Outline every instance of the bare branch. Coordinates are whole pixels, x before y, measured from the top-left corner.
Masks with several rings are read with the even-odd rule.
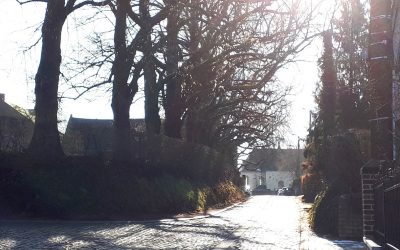
[[[47,0],[25,0],[27,1],[15,0],[21,5],[34,2],[41,2],[46,3],[49,1]]]
[[[70,0],[67,4],[71,2],[72,3],[71,6],[68,6],[67,11],[68,14],[71,13],[76,10],[84,6],[88,5],[100,7],[105,6],[112,4],[112,1],[110,0],[106,0],[98,2],[93,0],[89,0],[81,2],[78,4],[74,5],[74,4],[76,0]]]

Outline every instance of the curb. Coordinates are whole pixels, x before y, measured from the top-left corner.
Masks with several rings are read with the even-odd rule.
[[[156,220],[142,221],[145,222],[159,222],[178,221],[184,221],[197,219],[201,219],[210,217],[215,216],[223,212],[227,211],[236,207],[250,200],[250,197],[248,200],[241,202],[239,202],[225,208],[216,210],[209,212],[208,211],[205,215],[201,215],[190,217],[176,218],[164,219]],[[131,221],[134,223],[139,223],[141,222],[135,221]]]

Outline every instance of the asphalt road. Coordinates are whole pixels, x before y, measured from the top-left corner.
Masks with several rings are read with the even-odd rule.
[[[211,213],[210,216],[178,220],[170,219],[156,221],[136,222],[54,222],[22,221],[0,221],[0,249],[313,249],[317,250],[356,249],[365,249],[362,243],[346,241],[331,241],[315,236],[308,228],[303,205],[299,201],[298,197],[272,196],[255,196],[245,202],[226,210]]]

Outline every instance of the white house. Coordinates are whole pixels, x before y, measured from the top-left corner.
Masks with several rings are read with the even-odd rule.
[[[293,182],[295,179],[295,172],[285,171],[266,171],[264,172],[265,176],[265,184],[268,189],[273,190],[277,190],[283,187],[291,187]]]
[[[247,190],[252,190],[256,187],[260,185],[264,184],[265,180],[265,176],[261,171],[260,169],[250,169],[242,166],[239,170],[244,181],[244,189]]]
[[[252,151],[239,169],[240,174],[244,181],[244,186],[245,190],[251,190],[260,185],[266,185],[267,189],[275,191],[283,187],[292,187],[293,183],[293,181],[299,177],[300,171],[300,164],[304,161],[303,150],[295,149],[256,149]],[[299,187],[293,187],[296,191]]]
[[[260,185],[266,185],[267,189],[275,191],[283,187],[291,187],[293,182],[295,179],[295,173],[288,171],[263,171],[259,169],[251,169],[241,168],[240,171],[242,177],[244,181],[244,186],[245,190],[252,190],[256,187]]]

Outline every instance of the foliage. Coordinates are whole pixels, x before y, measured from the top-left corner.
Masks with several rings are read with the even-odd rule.
[[[188,212],[196,210],[197,204],[195,186],[186,180],[166,175],[154,178],[134,177],[129,180],[123,180],[123,177],[117,177],[120,183],[111,183],[109,193],[114,195],[110,196],[111,200],[104,205],[111,211],[111,215],[119,214],[128,217],[134,217],[138,214],[170,214],[180,212]]]
[[[19,170],[13,168],[7,164],[2,164],[0,170],[0,213],[3,213],[3,215],[8,216],[13,215],[14,211],[27,211],[31,209],[30,205],[32,200],[33,200],[34,194],[29,186],[28,186],[24,177]],[[1,163],[6,163],[4,156],[2,156]]]
[[[245,200],[245,195],[241,189],[230,181],[224,181],[218,183],[212,187],[202,187],[197,190],[196,194],[197,202],[197,206],[196,211],[206,211],[210,208],[218,208],[225,207],[232,204]]]
[[[334,55],[336,67],[338,75],[338,96],[337,100],[338,104],[338,115],[337,120],[339,129],[360,128],[365,128],[368,124],[368,119],[370,114],[371,106],[370,108],[372,98],[367,76],[368,72],[367,60],[365,60],[365,54],[368,44],[368,23],[366,15],[366,0],[354,0],[348,1],[342,0],[340,3],[340,11],[341,15],[332,22],[335,30],[333,37],[335,44]]]
[[[64,71],[72,89],[78,96],[99,86],[109,89],[109,83],[114,81],[113,98],[121,98],[130,105],[132,97],[123,99],[124,92],[135,93],[144,89],[146,125],[152,120],[155,133],[163,132],[168,136],[178,138],[219,149],[246,144],[250,147],[259,144],[270,145],[276,138],[282,127],[286,125],[288,103],[286,97],[290,90],[282,86],[275,78],[276,72],[288,63],[309,43],[313,36],[309,24],[312,19],[312,10],[306,8],[302,1],[294,1],[289,4],[278,1],[247,2],[226,0],[220,1],[153,1],[134,1],[130,7],[126,29],[128,54],[126,59],[130,63],[124,73],[130,72],[127,90],[124,82],[121,86],[121,95],[117,94],[115,80],[117,67],[113,61],[115,49],[108,38],[113,36],[101,29],[92,35],[93,46],[79,46],[81,58],[73,58]],[[160,131],[157,116],[165,115],[164,131]],[[153,21],[144,20],[146,10],[151,5]],[[150,23],[153,27],[144,27],[142,23]],[[101,14],[113,19],[107,11]],[[82,47],[95,49],[82,51]],[[112,33],[114,27],[109,27]]]
[[[316,147],[312,144],[310,144],[306,151],[308,157],[312,160],[313,164],[318,163],[318,167],[314,168],[310,173],[322,173],[321,177],[329,186],[333,183],[340,186],[342,193],[351,192],[357,192],[361,189],[360,170],[361,166],[365,163],[368,157],[365,154],[369,152],[361,152],[366,149],[365,141],[362,141],[363,137],[357,134],[355,131],[339,135],[333,136],[327,139],[325,146],[326,146],[326,151],[322,151],[320,147]]]
[[[242,191],[230,182],[223,182],[212,185],[165,174],[157,176],[141,176],[131,171],[123,169],[118,170],[95,158],[81,157],[72,157],[56,162],[52,165],[45,165],[34,161],[27,155],[8,155],[2,154],[0,158],[0,213],[0,217],[8,217],[12,212],[15,217],[25,216],[45,218],[78,219],[127,219],[131,218],[164,216],[184,212],[204,211],[211,207],[231,204],[245,199]]]
[[[324,173],[326,179],[328,183],[335,183],[341,187],[343,193],[348,192],[358,192],[361,187],[360,170],[362,165],[364,164],[360,150],[360,145],[354,134],[350,133],[347,134],[336,136],[330,139],[329,147],[328,152],[329,152],[328,159]]]
[[[305,155],[308,161],[308,172],[302,176],[302,188],[304,195],[304,199],[309,202],[313,200],[317,193],[321,191],[321,182],[324,176],[320,174],[326,169],[326,165],[328,162],[327,156],[329,151],[328,146],[329,137],[333,135],[336,131],[336,103],[337,79],[333,56],[332,31],[327,31],[323,33],[323,41],[324,49],[323,54],[319,61],[321,72],[321,88],[316,99],[319,108],[318,113],[318,117],[315,123],[314,129],[310,131],[307,148],[305,152]]]
[[[216,199],[217,206],[226,206],[226,205],[235,203],[243,200],[244,199],[244,195],[240,188],[229,181],[224,181],[226,182],[221,182],[217,184],[214,188],[214,191]]]
[[[223,147],[229,144],[237,146],[245,142],[251,145],[272,143],[273,136],[284,123],[286,116],[287,103],[285,98],[289,91],[278,85],[274,76],[276,71],[284,65],[302,46],[307,39],[301,32],[308,29],[308,19],[295,12],[294,8],[299,7],[299,3],[295,1],[291,6],[279,3],[241,3],[233,1],[203,1],[197,6],[189,6],[188,12],[184,14],[187,19],[183,29],[188,35],[182,39],[186,42],[182,44],[184,59],[181,69],[182,73],[183,95],[186,110],[183,114],[186,122],[186,138],[191,141],[214,147]],[[290,15],[282,14],[285,12],[293,14]],[[295,29],[289,25],[296,25]],[[279,9],[279,12],[270,11]]]
[[[355,193],[347,194],[343,195],[343,192],[340,188],[340,184],[334,184],[327,186],[320,192],[316,198],[314,203],[309,213],[309,217],[310,225],[314,231],[318,234],[323,235],[327,235],[337,237],[338,235],[339,214],[339,209],[342,209],[340,213],[348,213],[354,216],[360,216],[361,219],[362,210],[361,193]],[[342,210],[347,209],[349,210]]]
[[[317,157],[324,160],[323,179],[326,186],[324,190],[315,198],[313,208],[310,212],[310,219],[313,229],[320,234],[326,234],[337,235],[337,211],[338,199],[340,195],[350,193],[352,194],[360,192],[361,184],[360,169],[365,162],[361,149],[365,147],[360,141],[360,137],[354,133],[347,133],[347,134],[330,137],[327,142],[327,150],[324,155]],[[306,178],[303,181],[303,188],[306,187],[303,191],[305,200],[311,201],[316,190],[311,188],[314,187],[307,182],[312,182]],[[311,189],[313,193],[306,189]],[[309,185],[304,186],[304,183]]]
[[[303,195],[304,202],[313,202],[318,193],[322,190],[323,185],[321,176],[319,174],[315,173],[308,173],[302,176],[301,177],[301,189],[304,196]]]
[[[310,129],[308,137],[308,147],[306,151],[308,161],[312,163],[317,171],[321,171],[326,181],[331,183],[342,177],[344,183],[354,187],[358,182],[351,182],[346,175],[359,179],[355,173],[362,163],[359,143],[352,133],[348,133],[348,129],[356,129],[364,128],[368,124],[369,114],[369,104],[371,100],[367,78],[367,64],[363,57],[363,53],[367,46],[367,20],[365,16],[366,3],[358,0],[340,1],[341,15],[333,20],[332,30],[324,34],[324,52],[320,60],[321,74],[321,85],[316,100],[319,108],[315,118],[314,126]],[[347,166],[339,170],[340,166]]]
[[[324,49],[323,54],[320,60],[321,76],[321,89],[319,95],[319,117],[321,125],[323,143],[329,135],[333,135],[335,131],[336,127],[336,101],[337,81],[336,70],[334,64],[333,54],[332,35],[331,31],[328,31],[323,34],[323,39]]]
[[[363,130],[367,126],[371,108],[372,97],[368,84],[367,74],[368,66],[363,54],[367,49],[368,27],[366,15],[366,1],[356,0],[347,1],[340,0],[340,16],[334,19],[332,25],[332,30],[324,34],[324,52],[320,61],[321,73],[321,85],[316,100],[319,108],[315,118],[314,126],[310,129],[308,137],[308,144],[305,155],[309,163],[312,167],[310,172],[304,176],[306,188],[308,183],[307,176],[311,179],[312,175],[320,174],[325,187],[315,199],[313,207],[310,213],[310,220],[313,228],[317,233],[336,235],[338,224],[337,211],[339,196],[343,194],[359,192],[361,187],[360,168],[368,157],[369,153]],[[315,193],[309,194],[308,198],[311,199]]]
[[[337,235],[338,211],[338,200],[340,193],[331,186],[324,189],[317,197],[311,209],[309,214],[310,224],[313,230],[319,234],[324,235]]]

